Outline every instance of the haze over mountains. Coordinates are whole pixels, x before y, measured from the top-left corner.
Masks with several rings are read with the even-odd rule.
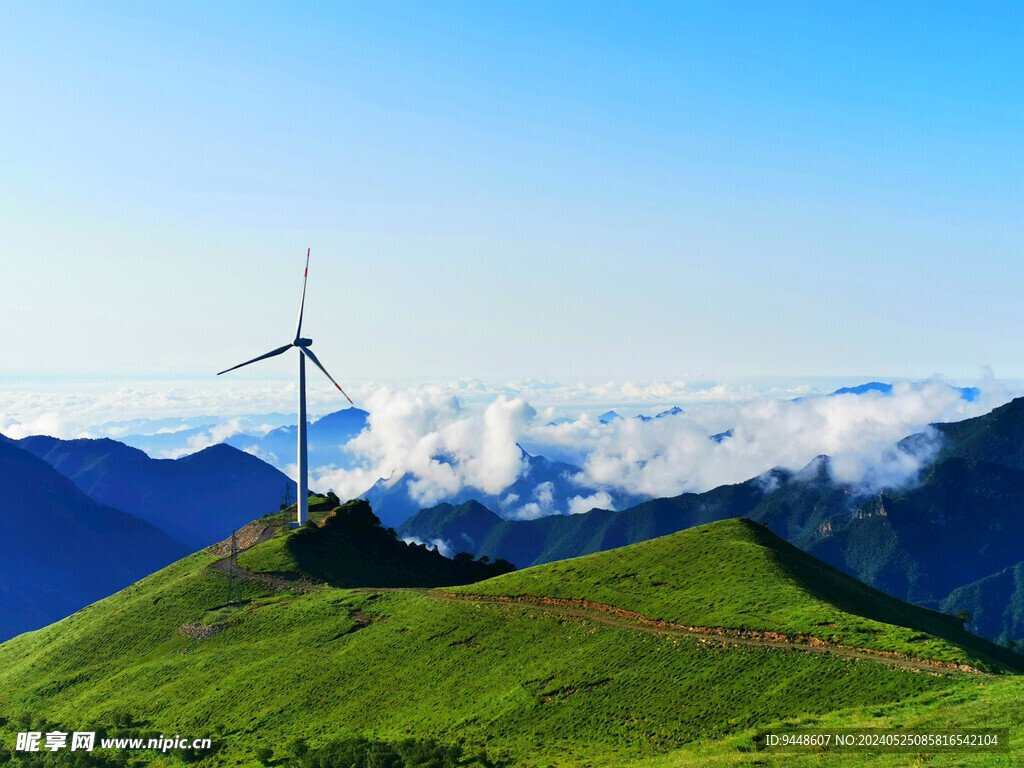
[[[327,414],[309,423],[307,430],[307,445],[308,459],[311,467],[352,468],[358,463],[358,459],[344,450],[343,446],[360,433],[367,425],[367,411],[353,407]],[[294,464],[296,460],[297,429],[293,423],[272,430],[262,435],[252,435],[244,432],[228,436],[225,440],[227,444],[257,456],[271,464],[280,468]]]
[[[581,468],[583,485],[643,496],[670,496],[741,481],[777,465],[797,469],[818,454],[853,452],[868,462],[877,459],[877,443],[894,442],[934,421],[951,421],[985,412],[1011,397],[1000,384],[986,379],[979,387],[957,388],[935,379],[927,382],[871,383],[832,391],[832,396],[802,394],[809,388],[797,386],[760,396],[756,390],[706,384],[588,389],[588,410],[570,405],[532,408],[528,396],[550,396],[544,388],[526,386],[479,390],[469,387],[375,388],[363,394],[362,409],[335,410],[312,422],[311,470],[315,488],[332,488],[346,498],[361,494],[382,478],[393,481],[410,472],[416,479],[422,507],[452,499],[462,485],[474,486],[493,496],[510,485],[526,467],[517,444],[528,453]],[[154,458],[176,458],[223,441],[259,456],[287,474],[294,463],[293,417],[274,412],[254,415],[160,417],[157,409],[152,420],[139,418],[99,424],[51,412],[3,428],[13,437],[44,433],[60,437],[108,436],[144,450]],[[671,397],[678,392],[683,407],[615,405],[616,420],[592,404],[597,395],[640,398]],[[331,433],[329,421],[344,415],[353,423]],[[568,398],[579,396],[571,387],[550,390]],[[172,392],[174,402],[195,396]],[[162,399],[148,394],[145,400],[158,406]],[[265,394],[254,395],[253,406],[265,401]],[[137,413],[142,405],[125,405],[124,410]],[[69,409],[84,408],[76,402],[67,403]]]
[[[622,506],[645,497],[672,496],[738,482],[776,466],[798,469],[818,454],[828,454],[854,474],[880,462],[887,446],[934,421],[949,421],[980,414],[1010,398],[994,386],[959,388],[932,380],[916,384],[875,382],[837,389],[829,395],[650,410],[651,415],[622,416],[618,411],[551,418],[539,415],[524,399],[501,395],[484,408],[466,409],[456,397],[441,389],[379,390],[367,396],[366,409],[339,410],[309,424],[312,486],[355,498],[383,480],[374,493],[409,480],[407,505],[391,514],[380,508],[387,519],[444,501],[457,503],[471,497],[485,502],[505,518],[569,511],[569,500],[604,492],[614,498],[593,500],[591,506]],[[150,440],[161,442],[156,457],[189,453],[220,440],[258,456],[288,473],[294,464],[294,427],[245,431],[256,419],[233,418],[214,427],[187,426],[178,433],[178,448],[167,448],[172,428],[163,423],[155,435],[130,435],[126,440],[145,447]],[[557,503],[544,504],[545,490],[510,493],[524,500],[519,506],[500,503],[506,489],[532,470],[525,454],[565,464],[580,492],[560,494]],[[584,511],[578,499],[572,511]]]

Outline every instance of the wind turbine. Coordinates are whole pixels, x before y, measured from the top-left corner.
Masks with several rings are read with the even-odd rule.
[[[220,375],[256,362],[282,354],[293,347],[299,349],[298,388],[298,431],[297,443],[298,465],[297,526],[300,527],[306,524],[308,517],[307,439],[306,405],[305,392],[305,361],[307,357],[317,366],[346,398],[352,405],[352,400],[328,372],[309,348],[312,343],[311,339],[301,337],[301,332],[306,286],[308,278],[309,250],[307,248],[307,257],[300,303],[294,340],[288,344],[255,358],[218,373]]]

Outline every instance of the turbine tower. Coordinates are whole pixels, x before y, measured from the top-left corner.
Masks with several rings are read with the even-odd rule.
[[[301,337],[301,332],[309,259],[309,249],[307,249],[307,258],[294,341],[255,358],[218,373],[219,375],[265,359],[279,355],[294,347],[299,350],[298,387],[298,420],[297,439],[298,473],[297,516],[296,525],[300,527],[306,524],[308,517],[307,439],[307,429],[305,387],[305,361],[307,357],[319,368],[352,405],[352,400],[328,372],[309,348],[312,343],[311,339]]]

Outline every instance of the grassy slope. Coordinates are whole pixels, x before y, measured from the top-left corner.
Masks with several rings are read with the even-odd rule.
[[[995,646],[963,632],[954,618],[893,599],[810,557],[762,527],[745,520],[725,520],[623,548],[519,571],[452,591],[484,595],[541,596],[591,600],[637,612],[649,618],[689,625],[777,631],[792,635],[805,634],[845,645],[898,652],[924,658],[989,667],[1014,658]]]
[[[290,548],[287,533],[273,538],[239,554],[238,562],[241,567],[255,573],[302,573],[301,568],[294,554]]]
[[[921,732],[985,728],[1007,728],[1010,733],[1010,754],[995,754],[990,752],[904,753],[808,754],[771,754],[754,750],[755,730],[744,730],[724,739],[700,741],[672,753],[636,763],[639,768],[724,768],[728,766],[783,766],[790,768],[889,768],[896,766],[930,766],[934,768],[1014,768],[1024,764],[1024,680],[1017,676],[981,685],[965,685],[913,697],[898,703],[841,710],[820,717],[806,716],[766,725],[760,731],[765,732],[787,726],[825,731],[832,729],[878,729]]]
[[[125,713],[161,732],[216,737],[225,745],[211,763],[253,765],[252,754],[264,743],[279,749],[291,737],[308,737],[314,745],[334,736],[365,734],[387,739],[414,737],[481,745],[519,765],[625,765],[677,750],[696,739],[722,737],[793,716],[834,717],[833,710],[859,707],[884,708],[919,695],[975,697],[978,681],[892,670],[880,664],[819,654],[753,647],[733,648],[558,615],[526,605],[491,605],[440,599],[409,591],[370,594],[319,586],[304,592],[267,593],[250,584],[246,607],[225,608],[226,575],[206,568],[216,558],[200,552],[48,628],[16,638],[0,647],[0,741],[12,745],[15,722],[25,714],[72,730]],[[786,589],[778,572],[752,567],[738,571],[729,589],[716,590],[716,600],[756,601],[763,606],[750,613],[740,604],[706,604],[691,623],[722,624],[725,616],[754,616]],[[681,543],[662,540],[599,556],[634,560],[637,578],[674,579],[659,590],[667,594],[688,588],[677,572],[696,551],[674,552]],[[629,591],[596,583],[582,588],[581,597],[631,608]],[[192,640],[177,631],[186,622],[224,623],[224,630],[207,641]],[[728,523],[709,529],[721,541],[707,553],[718,560],[731,560]],[[807,618],[802,604],[791,617],[780,604],[768,612],[775,621],[794,626]],[[748,560],[756,561],[759,546],[734,527],[731,533]],[[724,756],[731,745],[694,746],[672,759],[686,760],[701,748]],[[682,597],[663,604],[681,606]]]

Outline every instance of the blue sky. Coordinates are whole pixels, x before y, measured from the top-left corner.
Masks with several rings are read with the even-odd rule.
[[[0,249],[4,272],[0,322],[4,378],[203,376],[290,340],[306,246],[314,249],[306,324],[319,356],[339,380],[428,380],[440,377],[655,378],[753,376],[968,377],[990,364],[998,376],[1024,378],[1018,335],[1024,324],[1024,203],[1022,15],[1020,4],[864,3],[296,3],[58,4],[6,3],[0,31]],[[291,377],[293,361],[281,357],[246,377]]]

